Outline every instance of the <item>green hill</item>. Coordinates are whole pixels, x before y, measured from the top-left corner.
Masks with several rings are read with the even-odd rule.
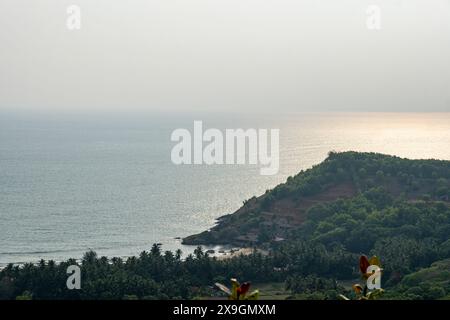
[[[433,221],[429,221],[420,213],[443,210],[448,212],[450,193],[450,162],[438,160],[411,160],[382,154],[349,152],[339,153],[331,152],[326,160],[310,169],[288,178],[286,182],[258,197],[250,198],[237,212],[218,218],[218,224],[210,230],[183,239],[183,244],[232,244],[240,246],[263,246],[270,243],[302,237],[326,242],[335,241],[345,241],[356,250],[358,245],[352,244],[353,239],[346,239],[350,232],[354,233],[356,238],[364,234],[367,239],[361,241],[368,242],[377,235],[363,226],[370,226],[378,231],[380,237],[399,235],[414,235],[425,238],[430,231],[441,238],[450,234],[447,216],[442,217],[446,222],[435,230]],[[359,251],[370,249],[371,245],[360,245]]]
[[[450,300],[450,259],[443,260],[434,262],[430,267],[422,269],[416,272],[406,275],[400,283],[387,295],[398,298],[409,299],[441,299]]]
[[[184,239],[184,243],[197,244],[235,244],[260,248],[247,255],[238,255],[228,259],[211,258],[200,246],[183,260],[181,250],[163,252],[157,243],[150,250],[126,259],[101,257],[89,250],[80,261],[72,259],[58,263],[54,261],[42,261],[38,264],[10,265],[0,271],[0,299],[194,299],[200,297],[225,298],[211,286],[217,282],[226,283],[231,277],[259,285],[262,291],[261,298],[338,299],[340,293],[351,298],[357,297],[351,291],[352,284],[361,281],[359,260],[361,254],[379,256],[383,270],[381,284],[385,292],[382,299],[449,299],[450,241],[450,162],[434,160],[411,160],[371,153],[333,153],[322,163],[293,177],[259,197],[250,199],[235,213],[221,218],[217,226],[211,230]],[[67,290],[67,267],[75,264],[81,268],[83,282],[81,290]]]

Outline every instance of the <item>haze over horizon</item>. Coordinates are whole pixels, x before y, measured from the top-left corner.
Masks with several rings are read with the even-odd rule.
[[[0,8],[0,111],[62,111],[66,112],[189,111],[289,112],[338,111],[450,112],[450,0],[375,1],[359,0],[331,1],[295,0],[193,0],[188,2],[173,0],[130,1],[102,0],[93,2],[85,0],[59,1],[1,0]],[[69,31],[66,26],[67,7],[73,3],[81,8],[81,29]],[[366,25],[367,16],[366,9],[371,4],[381,8],[381,30],[369,30]]]

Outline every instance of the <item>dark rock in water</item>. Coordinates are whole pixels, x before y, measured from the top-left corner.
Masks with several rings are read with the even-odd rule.
[[[209,254],[214,254],[215,252],[215,250],[210,249],[205,252]]]

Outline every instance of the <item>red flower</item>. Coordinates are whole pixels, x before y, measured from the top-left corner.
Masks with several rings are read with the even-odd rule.
[[[247,293],[250,287],[250,283],[248,282],[243,283],[237,290],[237,293],[238,297],[243,296]]]
[[[360,258],[359,263],[360,270],[364,277],[370,264],[367,257],[364,255],[363,254]]]

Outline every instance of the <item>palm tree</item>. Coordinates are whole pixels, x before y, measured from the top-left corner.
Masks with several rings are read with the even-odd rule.
[[[181,260],[182,255],[182,251],[181,249],[177,249],[175,253],[175,259],[179,261],[180,260]]]

